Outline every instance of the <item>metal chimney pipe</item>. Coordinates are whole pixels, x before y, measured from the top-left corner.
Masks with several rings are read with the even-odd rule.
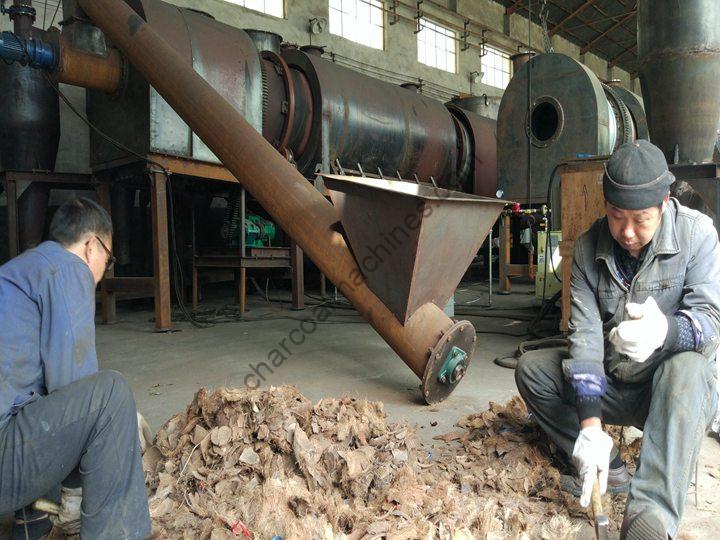
[[[720,3],[716,0],[639,0],[637,8],[639,75],[651,140],[662,149],[669,163],[697,163],[712,161],[720,120],[720,20]]]
[[[535,52],[528,51],[515,54],[510,57],[513,67],[513,74],[518,72],[530,59],[535,56]]]
[[[353,304],[363,316],[423,382],[423,395],[427,402],[441,401],[451,393],[458,381],[438,389],[435,381],[425,382],[436,373],[438,357],[441,364],[448,347],[457,343],[468,355],[468,364],[475,347],[475,334],[470,323],[464,320],[454,324],[438,307],[431,303],[423,305],[404,326],[369,288],[342,235],[336,230],[337,214],[331,204],[243,118],[241,114],[215,91],[209,84],[136,13],[121,0],[79,0],[79,5],[215,154],[243,185],[311,258],[325,274]],[[462,344],[468,342],[469,329],[473,335],[468,346]]]

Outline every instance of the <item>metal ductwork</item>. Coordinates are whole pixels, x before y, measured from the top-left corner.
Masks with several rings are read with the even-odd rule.
[[[613,88],[603,83],[585,66],[563,54],[550,53],[535,56],[529,59],[512,78],[503,96],[498,117],[498,192],[505,198],[524,203],[546,203],[549,183],[555,167],[563,161],[574,158],[609,154],[622,143],[641,138],[648,138],[641,98],[624,89]]]
[[[712,161],[720,126],[720,3],[716,0],[639,0],[637,8],[639,75],[652,142],[663,150],[669,163],[706,163]]]
[[[185,9],[163,2],[151,0],[128,0],[127,4],[143,19],[153,26],[166,43],[212,85],[220,96],[231,103],[259,133],[262,129],[262,87],[261,60],[254,43],[245,31],[220,23],[204,13]],[[88,92],[87,109],[90,120],[103,131],[133,150],[142,154],[153,152],[217,163],[221,162],[205,144],[136,69],[128,69],[122,92],[117,96],[94,90]],[[95,166],[125,157],[125,153],[95,134],[91,132],[91,164]]]

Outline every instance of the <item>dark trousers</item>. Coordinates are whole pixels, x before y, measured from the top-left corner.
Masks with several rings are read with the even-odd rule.
[[[9,513],[30,504],[62,483],[74,469],[78,470],[83,491],[81,537],[91,539],[139,539],[148,537],[151,527],[138,436],[136,408],[131,390],[121,375],[112,371],[102,371],[64,387],[27,405],[0,429],[0,515]]]
[[[613,425],[633,425],[643,430],[643,441],[639,466],[631,483],[626,512],[629,516],[648,507],[659,509],[663,514],[668,534],[675,538],[703,436],[713,419],[717,402],[715,361],[692,351],[671,356],[657,366],[650,380],[642,384],[623,384],[608,379],[606,393],[602,401],[603,421]],[[553,441],[570,456],[580,429],[573,390],[564,380],[561,361],[568,356],[564,351],[554,349],[527,352],[521,358],[516,371],[516,382],[521,395],[540,425]]]

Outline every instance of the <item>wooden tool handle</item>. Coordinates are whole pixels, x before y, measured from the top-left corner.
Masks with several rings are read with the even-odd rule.
[[[594,519],[603,514],[602,508],[602,504],[600,490],[600,482],[598,476],[593,483],[591,498],[591,505]]]
[[[33,509],[50,514],[57,515],[60,513],[60,506],[54,502],[41,498],[36,500],[33,504]]]

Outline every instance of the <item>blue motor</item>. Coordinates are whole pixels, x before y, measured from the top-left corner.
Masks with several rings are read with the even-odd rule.
[[[22,65],[40,69],[51,70],[57,65],[58,57],[57,50],[49,43],[44,42],[40,39],[26,39],[18,36],[11,32],[5,31],[0,33],[0,57],[7,62],[16,62]]]

